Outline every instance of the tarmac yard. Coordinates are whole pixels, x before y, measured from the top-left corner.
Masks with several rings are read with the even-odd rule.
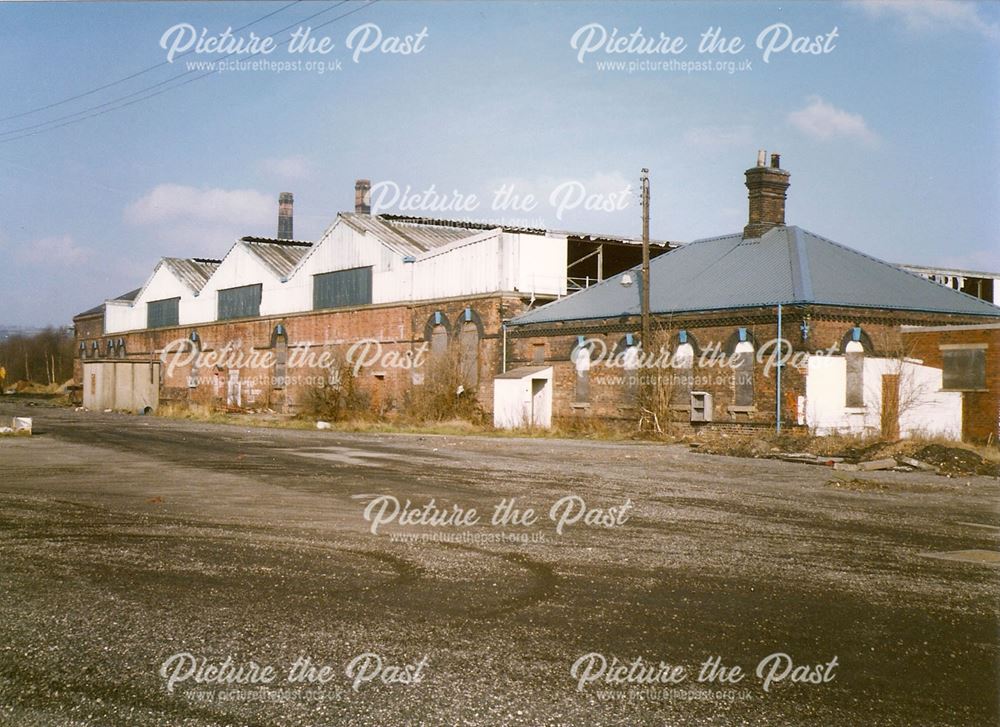
[[[33,415],[35,436],[0,438],[0,725],[53,725],[970,725],[998,725],[998,594],[1000,517],[996,479],[893,472],[864,473],[880,487],[851,487],[849,476],[824,467],[697,454],[679,446],[537,439],[359,434],[242,427],[70,410],[0,401],[0,416]]]

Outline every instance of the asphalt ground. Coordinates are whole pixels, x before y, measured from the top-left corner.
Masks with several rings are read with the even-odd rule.
[[[0,400],[0,416],[33,415],[35,436],[0,439],[0,723],[10,725],[970,725],[998,725],[998,568],[989,554],[1000,550],[999,482],[983,477],[947,478],[924,473],[836,473],[825,467],[697,454],[679,446],[543,439],[361,434],[247,427],[80,411]],[[535,521],[492,524],[495,507],[513,500],[512,510],[534,509]],[[417,514],[404,526],[392,508],[408,501]]]

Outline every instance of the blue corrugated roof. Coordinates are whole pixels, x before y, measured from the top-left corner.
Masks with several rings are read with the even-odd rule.
[[[794,226],[777,226],[759,238],[745,239],[739,234],[700,240],[684,245],[652,260],[650,268],[650,310],[656,315],[792,304],[805,304],[858,307],[1000,317],[1000,307],[930,281],[885,262]],[[621,275],[512,319],[512,325],[562,321],[612,318],[641,314],[641,277],[632,269],[633,285],[622,286]]]

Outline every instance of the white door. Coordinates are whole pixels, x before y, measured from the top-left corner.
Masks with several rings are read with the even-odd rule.
[[[531,387],[532,395],[531,399],[532,405],[531,422],[532,426],[549,427],[551,420],[551,399],[549,395],[548,386],[550,380],[541,378],[531,379]]]

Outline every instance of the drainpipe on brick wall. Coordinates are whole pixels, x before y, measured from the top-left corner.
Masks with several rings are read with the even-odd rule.
[[[506,373],[507,365],[507,321],[502,319],[502,373]]]
[[[414,345],[416,332],[415,319],[414,292],[414,274],[415,256],[406,256],[403,258],[404,268],[408,266],[410,273],[410,282],[409,298],[410,340],[409,350],[411,363],[409,388],[412,397],[414,382],[414,377],[416,373],[416,367],[412,365],[415,358],[415,349]]]
[[[779,434],[781,430],[781,398],[782,394],[781,390],[782,376],[782,358],[783,354],[782,347],[782,307],[779,302],[777,310],[777,351],[779,356],[776,371],[776,430]]]

